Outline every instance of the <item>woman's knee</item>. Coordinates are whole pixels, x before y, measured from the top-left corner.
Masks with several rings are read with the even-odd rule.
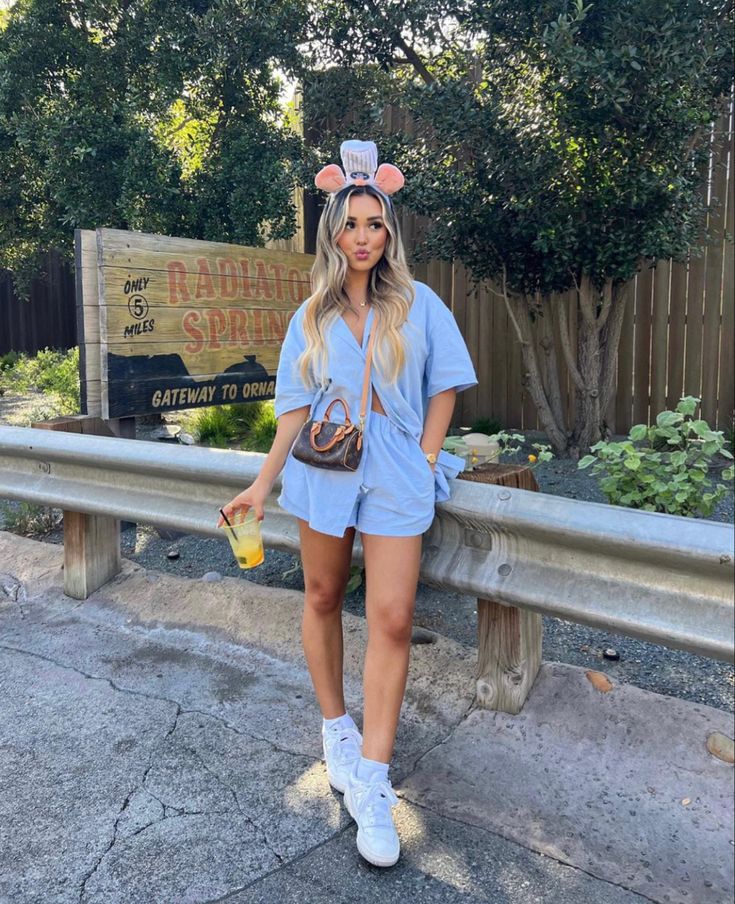
[[[332,614],[341,609],[347,582],[347,577],[343,580],[333,581],[322,579],[315,579],[307,582],[305,589],[305,607],[315,614],[323,616]]]
[[[394,600],[392,604],[383,600],[380,606],[366,606],[367,611],[369,636],[377,635],[389,642],[402,645],[410,642],[413,624],[414,601]]]

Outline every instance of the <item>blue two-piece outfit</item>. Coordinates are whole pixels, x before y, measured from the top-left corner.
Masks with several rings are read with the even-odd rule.
[[[428,286],[415,281],[415,298],[401,330],[405,338],[406,362],[395,384],[383,380],[373,358],[361,459],[356,472],[317,468],[299,461],[289,452],[282,475],[282,491],[277,500],[282,509],[307,521],[312,529],[341,538],[348,527],[357,527],[361,532],[386,536],[407,536],[423,534],[433,522],[435,503],[451,498],[448,480],[464,469],[464,460],[441,449],[433,472],[420,445],[429,398],[450,388],[461,391],[478,383],[464,339],[450,310]],[[306,345],[303,329],[304,301],[291,318],[280,354],[275,393],[275,417],[310,404],[309,418],[322,418],[332,399],[340,396],[348,404],[351,420],[357,424],[373,309],[368,311],[361,347],[341,316],[334,321],[325,337],[329,355],[329,374],[310,389],[305,386],[294,364]],[[386,414],[370,409],[374,385]],[[345,420],[341,405],[336,405],[329,418],[337,423]]]

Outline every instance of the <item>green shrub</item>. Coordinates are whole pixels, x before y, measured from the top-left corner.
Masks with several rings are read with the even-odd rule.
[[[730,426],[725,428],[723,432],[724,437],[725,447],[731,454],[735,456],[735,417],[730,418]]]
[[[700,514],[708,517],[729,488],[719,483],[713,492],[704,492],[710,461],[717,454],[733,460],[733,454],[726,448],[722,431],[712,431],[706,421],[693,418],[700,399],[688,396],[680,399],[675,411],[666,410],[658,414],[655,425],[650,427],[640,424],[631,428],[628,439],[621,442],[599,442],[591,447],[592,454],[583,457],[578,463],[579,469],[593,465],[592,473],[600,476],[599,484],[610,504],[685,516]],[[731,466],[722,472],[722,479],[731,481],[735,470]]]
[[[9,367],[0,366],[0,390],[23,393],[38,391],[48,397],[49,404],[57,415],[78,413],[80,408],[79,359],[79,349],[76,347],[66,352],[47,348],[33,355],[18,355],[12,352],[3,357],[3,361],[9,358],[12,362]]]
[[[189,428],[199,442],[210,446],[225,447],[236,445],[249,451],[269,452],[275,435],[277,424],[272,401],[267,401],[209,407],[197,410],[188,424]]]
[[[241,447],[250,451],[267,453],[270,449],[275,438],[277,427],[277,420],[275,415],[273,401],[250,404],[253,408],[257,407],[248,431]]]
[[[4,501],[0,506],[0,520],[4,530],[27,537],[44,536],[61,525],[62,521],[62,510],[35,504],[23,502],[13,505]]]
[[[11,350],[0,357],[0,373],[13,368],[21,356],[18,352]]]
[[[476,432],[491,435],[498,433],[502,430],[502,426],[500,422],[493,418],[480,418],[473,422],[471,426],[471,432]]]
[[[199,409],[193,418],[191,428],[198,442],[210,446],[223,448],[233,444],[237,438],[237,427],[229,406],[213,406]]]

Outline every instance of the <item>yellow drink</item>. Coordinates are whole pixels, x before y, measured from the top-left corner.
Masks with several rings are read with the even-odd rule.
[[[260,530],[260,525],[253,509],[249,509],[246,515],[230,519],[232,527],[224,525],[219,529],[224,531],[229,541],[236,559],[240,568],[247,569],[260,565],[264,560],[264,552]]]
[[[264,560],[264,552],[262,543],[259,539],[246,536],[237,541],[237,546],[232,548],[238,563],[241,568],[251,568],[261,564]]]

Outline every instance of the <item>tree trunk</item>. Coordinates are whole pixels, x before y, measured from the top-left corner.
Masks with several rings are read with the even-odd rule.
[[[578,326],[576,356],[569,340],[566,305],[563,299],[548,299],[537,327],[541,332],[539,344],[543,356],[540,360],[534,338],[530,309],[537,307],[537,299],[509,295],[504,278],[502,295],[517,337],[520,342],[527,387],[553,450],[557,456],[576,460],[588,453],[591,446],[608,433],[604,415],[614,391],[617,354],[625,307],[625,296],[621,285],[614,285],[609,278],[601,292],[595,288],[587,274],[583,274],[577,288],[576,308]],[[564,361],[571,375],[575,388],[574,423],[570,426],[566,424],[560,390],[560,369],[555,352],[553,322],[557,324],[561,341]]]

